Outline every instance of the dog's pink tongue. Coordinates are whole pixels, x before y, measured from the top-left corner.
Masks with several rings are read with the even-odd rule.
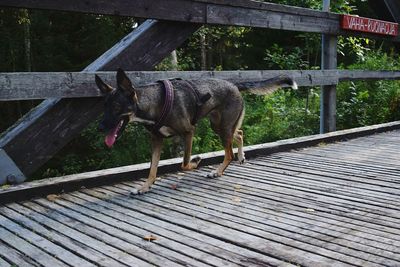
[[[105,144],[110,148],[112,147],[116,140],[118,131],[120,127],[119,123],[105,138]]]

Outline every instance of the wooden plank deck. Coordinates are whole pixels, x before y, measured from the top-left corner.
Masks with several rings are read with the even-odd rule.
[[[205,178],[206,174],[216,166],[206,166],[192,172],[178,172],[162,175],[150,193],[133,198],[128,197],[129,190],[143,181],[124,182],[30,200],[5,204],[0,207],[0,266],[227,266],[400,266],[400,134],[400,129],[345,141],[256,157],[241,165],[235,163],[230,166],[223,177],[215,179]],[[144,240],[151,235],[155,240]]]

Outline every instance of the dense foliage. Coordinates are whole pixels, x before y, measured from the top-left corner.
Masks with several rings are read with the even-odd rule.
[[[0,71],[79,71],[131,30],[138,21],[128,18],[75,14],[59,12],[0,9],[0,33],[2,37],[0,44]],[[168,58],[158,65],[157,70],[167,70],[176,67],[181,70],[289,69],[318,69],[320,60],[320,35],[316,34],[233,27],[203,27],[177,50],[178,66]],[[271,95],[263,97],[245,94],[246,116],[243,126],[246,144],[253,144],[318,133],[319,127],[319,88],[301,88],[297,91],[281,90]],[[141,125],[130,125],[112,150],[105,148],[103,141],[104,136],[96,131],[97,125],[93,122],[80,136],[74,140],[53,159],[34,175],[35,178],[47,177],[149,161],[150,157],[150,147],[147,133]],[[393,81],[342,83],[338,86],[337,118],[338,122],[338,129],[342,129],[400,119],[400,83]],[[338,58],[340,67],[344,69],[399,70],[398,54],[390,44],[379,41],[350,37],[346,38],[340,37],[338,44]],[[0,131],[4,130],[38,102],[29,101],[0,103]],[[219,140],[210,129],[208,121],[204,120],[199,123],[193,147],[194,153],[198,153],[221,149]],[[367,16],[374,16],[365,1],[335,0],[334,11],[345,13],[356,13]],[[321,0],[276,0],[271,2],[321,9]],[[167,158],[177,156],[177,139],[166,140],[162,157]]]

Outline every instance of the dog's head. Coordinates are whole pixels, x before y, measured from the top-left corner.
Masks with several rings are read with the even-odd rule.
[[[107,134],[105,139],[105,143],[108,147],[112,147],[115,142],[121,135],[131,117],[134,116],[137,110],[137,96],[131,82],[122,69],[118,69],[117,74],[117,87],[116,89],[105,83],[99,76],[95,75],[95,80],[97,85],[104,97],[104,115],[99,125],[99,129]]]

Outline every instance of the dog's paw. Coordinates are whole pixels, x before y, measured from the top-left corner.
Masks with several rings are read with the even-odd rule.
[[[201,161],[201,157],[199,156],[194,157],[192,160],[191,158],[190,164],[192,168],[193,169],[197,168]]]
[[[220,174],[216,171],[212,171],[211,173],[207,174],[207,177],[210,178],[216,178],[222,176],[222,174]]]
[[[135,188],[131,190],[129,195],[132,197],[135,196],[144,194],[148,192],[149,192],[150,188],[146,187],[143,187],[140,189]]]
[[[196,167],[201,161],[201,157],[199,156],[195,156],[197,157],[192,158],[190,162],[194,164],[196,164]]]
[[[135,197],[133,196],[139,195],[139,190],[135,188],[131,190],[129,194],[130,197]]]
[[[238,152],[237,159],[239,163],[240,164],[244,164],[246,160],[244,153],[243,154],[239,154]]]
[[[186,171],[190,171],[197,168],[201,160],[201,157],[197,156],[195,157],[194,158],[190,160],[189,164],[185,166],[185,165],[182,164],[182,170]]]

